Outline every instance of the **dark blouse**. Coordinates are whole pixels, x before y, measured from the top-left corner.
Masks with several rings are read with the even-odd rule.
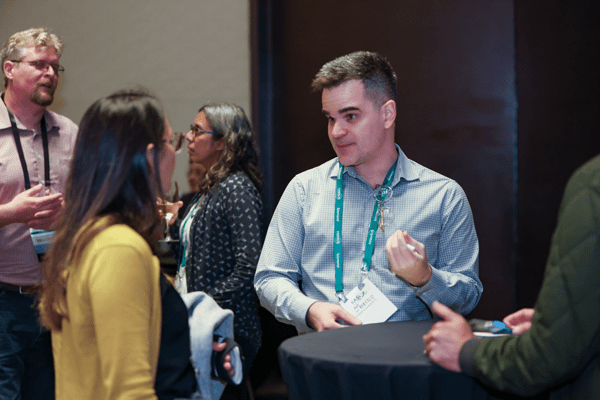
[[[167,281],[161,273],[160,282],[161,286],[162,316],[160,348],[155,385],[156,396],[161,400],[172,400],[176,398],[189,398],[197,389],[197,383],[194,370],[190,360],[191,355],[190,336],[188,320],[188,310],[180,295]]]
[[[259,258],[262,244],[261,229],[261,216],[262,202],[259,192],[248,177],[243,172],[236,172],[217,185],[205,195],[192,222],[190,236],[190,255],[186,262],[186,274],[188,291],[205,291],[222,307],[234,311],[234,339],[247,340],[258,351],[261,341],[261,333],[257,305],[257,299],[253,284],[256,266]],[[190,207],[198,200],[198,196],[190,203]]]

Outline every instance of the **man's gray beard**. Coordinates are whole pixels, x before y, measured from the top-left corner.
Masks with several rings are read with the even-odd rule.
[[[47,94],[45,93],[41,93],[36,89],[33,94],[31,98],[32,102],[43,107],[46,107],[52,104],[53,100],[54,92],[54,90]]]

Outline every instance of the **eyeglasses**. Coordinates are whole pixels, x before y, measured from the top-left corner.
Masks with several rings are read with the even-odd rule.
[[[43,72],[47,71],[49,67],[52,67],[53,71],[58,75],[64,74],[65,68],[56,63],[49,63],[43,60],[30,61],[16,60],[11,60],[11,61],[16,63],[25,62],[32,66],[38,70]]]
[[[194,138],[196,138],[200,136],[204,133],[206,133],[211,134],[216,136],[220,136],[221,135],[216,132],[210,131],[200,129],[198,126],[192,124],[190,127],[190,129],[193,133],[194,134]]]
[[[178,153],[182,148],[183,144],[185,140],[185,134],[180,132],[178,132],[173,134],[173,138],[169,141],[174,148],[176,153]]]

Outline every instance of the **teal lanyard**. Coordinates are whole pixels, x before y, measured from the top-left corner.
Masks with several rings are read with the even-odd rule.
[[[191,239],[191,232],[188,230],[191,229],[190,225],[197,211],[199,205],[202,200],[203,196],[202,194],[199,199],[196,201],[182,221],[180,228],[180,235],[182,248],[181,253],[180,262],[178,266],[178,269],[183,266],[185,266],[187,255],[187,249],[190,243]]]
[[[334,224],[334,248],[335,270],[335,289],[338,296],[343,296],[343,266],[342,243],[343,196],[344,191],[343,180],[344,166],[339,162],[339,170],[336,183],[336,194]],[[384,202],[387,191],[381,190],[376,199],[367,238],[363,263],[362,271],[369,272],[374,249],[375,238],[378,228],[378,204]],[[394,178],[396,167],[396,161],[387,173],[383,183],[382,188],[391,187]]]

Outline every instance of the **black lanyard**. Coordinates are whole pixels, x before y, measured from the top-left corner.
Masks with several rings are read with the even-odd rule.
[[[14,138],[17,149],[24,174],[25,188],[27,190],[31,188],[30,179],[20,138],[19,131],[16,124],[15,118],[11,111],[7,108]],[[51,186],[50,179],[50,173],[49,150],[48,138],[45,120],[45,116],[42,116],[41,123],[41,129],[43,145],[44,157],[45,187],[48,188]]]

